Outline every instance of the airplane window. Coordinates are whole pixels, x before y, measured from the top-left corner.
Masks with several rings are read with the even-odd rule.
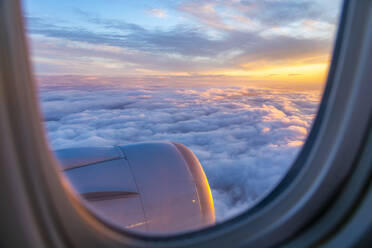
[[[288,170],[307,138],[320,101],[328,70],[342,0],[225,0],[208,0],[124,1],[118,0],[62,1],[24,0],[24,15],[44,124],[51,150],[59,161],[61,175],[68,180],[84,204],[101,218],[125,230],[154,234],[175,233],[198,229],[220,223],[239,214],[253,206],[275,187]]]

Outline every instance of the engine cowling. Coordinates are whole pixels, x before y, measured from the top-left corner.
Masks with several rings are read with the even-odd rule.
[[[195,155],[185,146],[177,143],[165,142],[154,142],[112,147],[92,147],[63,149],[55,152],[60,162],[62,170],[74,188],[97,214],[111,222],[123,228],[154,233],[163,233],[178,232],[201,228],[213,224],[215,220],[213,202],[208,182],[201,165]]]

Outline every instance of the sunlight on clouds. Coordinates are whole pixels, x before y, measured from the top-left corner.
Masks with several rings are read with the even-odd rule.
[[[152,9],[147,11],[146,12],[146,13],[154,17],[161,18],[167,18],[168,16],[167,11],[162,9]]]
[[[282,84],[313,84],[317,87],[324,82],[326,68],[336,27],[339,1],[328,1],[310,0],[298,1],[244,0],[240,1],[230,0],[224,1],[210,0],[202,1],[192,0],[165,2],[161,4],[146,4],[140,1],[127,2],[120,16],[112,17],[88,6],[84,6],[80,3],[67,0],[64,5],[72,7],[68,22],[64,21],[63,14],[56,11],[60,3],[56,2],[45,9],[46,13],[41,14],[31,2],[26,5],[34,11],[27,10],[26,21],[37,75],[79,74],[83,75],[87,74],[120,76],[133,75],[171,75],[175,76],[202,75],[245,77],[245,81],[261,81]],[[47,11],[51,11],[56,15],[48,15]],[[116,13],[118,6],[111,10]]]
[[[303,146],[304,142],[302,141],[290,141],[288,144],[289,147],[299,147]]]
[[[215,204],[217,221],[221,221],[244,210],[253,204],[277,183],[291,164],[306,138],[319,102],[320,95],[318,91],[291,92],[280,90],[245,87],[161,87],[155,84],[146,85],[126,78],[116,78],[67,76],[57,77],[39,77],[41,104],[49,139],[52,149],[87,146],[110,146],[157,140],[168,140],[182,143],[191,149],[199,159],[209,180]]]
[[[328,63],[320,63],[318,64],[292,65],[286,66],[273,66],[261,69],[245,70],[242,69],[238,70],[214,71],[205,73],[205,75],[222,75],[243,77],[247,77],[247,80],[252,81],[258,80],[270,82],[273,86],[278,83],[287,83],[289,87],[293,82],[300,84],[312,84],[320,86],[324,83],[327,74],[328,68]]]
[[[111,146],[158,140],[168,140],[184,144],[194,152],[203,166],[211,186],[218,222],[249,208],[278,183],[296,157],[308,135],[319,104],[322,88],[326,79],[337,22],[340,0],[247,0],[117,1],[88,4],[84,1],[40,1],[26,0],[25,18],[34,66],[38,81],[41,104],[51,149],[90,146]]]

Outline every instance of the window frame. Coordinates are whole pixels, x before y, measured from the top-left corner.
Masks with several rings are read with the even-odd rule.
[[[37,247],[109,247],[114,246],[131,247],[225,247],[233,244],[237,246],[268,247],[280,244],[296,244],[295,236],[309,230],[315,220],[328,213],[327,208],[336,202],[341,193],[346,191],[345,185],[352,176],[371,165],[358,166],[366,141],[367,134],[371,128],[372,98],[368,94],[372,89],[372,84],[368,83],[372,56],[372,27],[372,0],[346,0],[343,7],[339,29],[324,94],[312,129],[299,156],[292,167],[281,182],[261,201],[249,210],[234,218],[212,227],[183,234],[170,236],[145,236],[124,231],[100,219],[83,207],[78,198],[58,174],[57,163],[53,155],[49,152],[43,127],[40,123],[41,118],[34,81],[31,70],[20,4],[20,0],[0,0],[0,132],[2,136],[0,154],[0,179],[5,185],[0,190],[2,197],[10,200],[0,206],[6,210],[0,213],[9,230],[2,230],[2,235],[7,235],[9,244],[30,245]],[[320,242],[324,237],[313,239],[301,239],[308,245]],[[333,230],[337,227],[335,223],[329,230]]]

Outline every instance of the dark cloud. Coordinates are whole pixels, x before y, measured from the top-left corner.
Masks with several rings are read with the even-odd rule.
[[[279,27],[309,19],[321,21],[334,24],[336,19],[337,14],[333,10],[329,11],[325,11],[324,8],[327,4],[323,5],[316,1],[312,0],[284,0],[280,1],[276,0],[243,0],[239,1],[231,0],[206,0],[202,2],[195,0],[187,0],[180,5],[179,9],[199,20],[200,22],[212,27],[219,29],[228,29],[233,27],[228,25],[224,20],[226,16],[220,14],[217,10],[230,10],[234,11],[231,17],[238,16],[242,16],[258,22],[265,26],[262,28],[267,28],[275,26]]]
[[[166,87],[152,87],[126,81],[113,81],[110,85],[104,77],[92,80],[76,77],[49,78],[45,77],[40,82],[40,99],[50,143],[53,149],[83,146],[105,146],[157,140],[167,140],[179,142],[186,145],[197,155],[205,170],[212,189],[218,221],[245,209],[256,201],[275,185],[291,164],[306,137],[317,107],[319,99],[319,92],[287,92],[255,88],[229,87],[170,88]]]
[[[138,25],[116,20],[106,20],[98,18],[88,18],[90,22],[100,26],[102,28],[115,29],[116,32],[97,32],[89,30],[85,28],[59,26],[44,19],[32,17],[28,19],[29,25],[29,33],[43,35],[47,37],[58,38],[67,40],[122,47],[145,51],[174,53],[191,56],[200,56],[214,54],[213,50],[216,46],[200,29],[189,27],[177,26],[169,30],[150,30],[143,28]]]
[[[320,6],[313,1],[289,0],[280,1],[272,0],[241,0],[240,3],[246,7],[244,13],[246,16],[251,17],[260,21],[267,25],[281,25],[306,19],[318,19],[322,18],[323,12],[324,10],[319,9]],[[260,13],[259,15],[256,13]]]

